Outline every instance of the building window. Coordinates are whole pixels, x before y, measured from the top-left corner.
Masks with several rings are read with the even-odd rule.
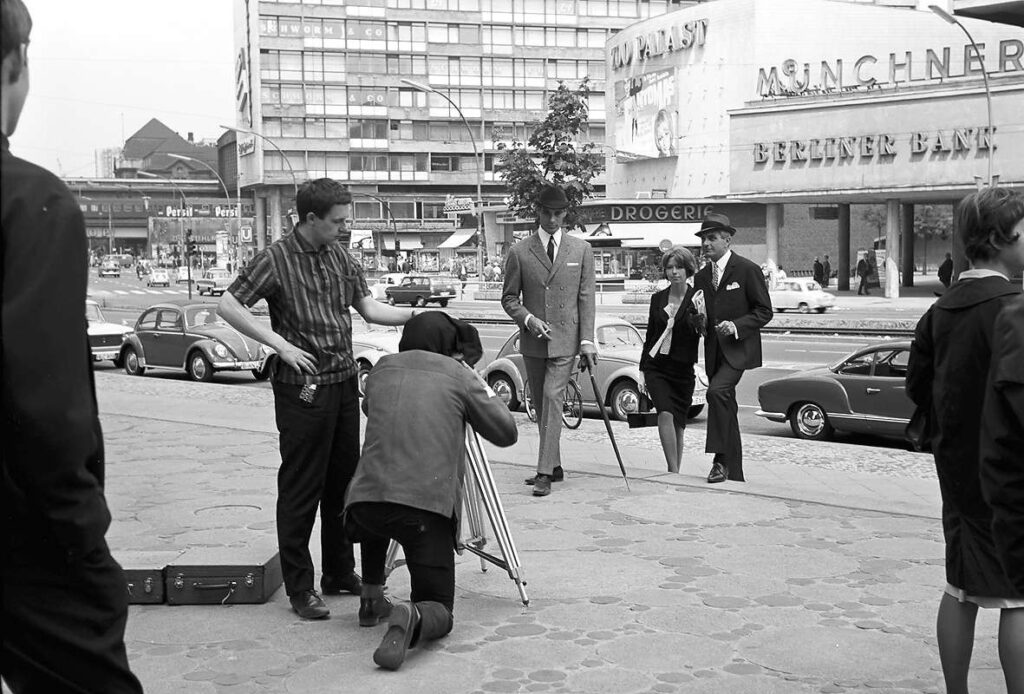
[[[433,172],[450,172],[459,170],[459,156],[432,154],[430,160],[430,170]]]
[[[381,120],[352,120],[349,124],[349,137],[353,139],[377,139],[386,140],[388,131],[387,121]]]
[[[415,203],[411,202],[392,202],[390,205],[392,215],[397,219],[416,219]]]

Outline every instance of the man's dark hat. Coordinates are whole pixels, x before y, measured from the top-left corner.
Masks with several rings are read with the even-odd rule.
[[[708,211],[705,216],[697,235],[701,236],[706,233],[714,231],[726,231],[731,235],[735,235],[736,229],[730,225],[730,219],[725,215]]]
[[[410,319],[405,325],[399,345],[399,351],[423,350],[449,356],[455,353],[462,353],[465,362],[472,366],[478,362],[484,353],[477,329],[467,322],[454,318],[442,311],[426,311]]]
[[[538,206],[554,210],[560,210],[568,208],[570,204],[562,188],[555,185],[546,185],[542,190],[537,201]]]

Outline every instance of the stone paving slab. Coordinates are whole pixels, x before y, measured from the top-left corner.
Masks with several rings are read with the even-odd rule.
[[[938,692],[943,689],[934,637],[935,612],[944,583],[941,526],[926,467],[906,452],[842,446],[815,448],[785,437],[746,437],[749,483],[707,486],[704,453],[687,453],[684,475],[664,474],[654,430],[623,430],[620,445],[630,467],[631,492],[622,484],[598,420],[593,431],[566,432],[568,476],[547,499],[535,499],[521,480],[533,465],[536,439],[524,417],[520,445],[491,452],[492,470],[521,559],[531,604],[523,606],[512,581],[494,566],[482,573],[479,560],[468,553],[457,560],[456,625],[451,635],[414,654],[397,674],[378,671],[369,659],[384,629],[358,627],[355,596],[329,597],[331,620],[304,623],[291,612],[282,589],[265,606],[132,606],[126,635],[131,663],[149,692],[649,692],[795,693],[806,692]],[[127,379],[96,374],[108,457],[108,496],[115,518],[109,536],[115,557],[140,551],[171,552],[194,547],[227,547],[271,539],[277,454],[271,401],[266,390],[155,379]],[[997,613],[981,612],[971,683],[974,691],[998,691],[1002,685],[996,649]],[[391,596],[408,598],[408,574],[399,567],[388,581]],[[856,453],[869,461],[869,473],[852,471],[848,460]]]

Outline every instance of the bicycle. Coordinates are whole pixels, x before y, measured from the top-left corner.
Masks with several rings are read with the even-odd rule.
[[[573,374],[567,383],[563,394],[562,421],[567,429],[576,429],[582,424],[583,402],[582,392]],[[535,409],[533,405],[531,392],[528,379],[524,387],[524,404],[528,418],[533,422],[537,421]]]

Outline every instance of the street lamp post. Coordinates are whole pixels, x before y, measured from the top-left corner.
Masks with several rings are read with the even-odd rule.
[[[187,212],[189,206],[188,201],[182,189],[170,178],[149,172],[145,171],[138,171],[137,175],[149,178],[154,178],[166,181],[181,195],[183,206]],[[182,248],[186,250],[185,258],[189,299],[191,300],[192,294],[191,263],[187,253],[186,240],[183,233],[180,241]]]
[[[981,69],[984,84],[987,106],[988,131],[987,182],[990,187],[994,185],[992,169],[993,165],[995,133],[993,127],[992,104],[992,98],[989,80],[980,49],[968,30],[958,19],[937,5],[931,4],[928,9],[948,23],[959,27],[965,34],[970,42],[975,55],[982,64]]]
[[[238,133],[250,134],[260,138],[269,144],[280,153],[284,162],[288,167],[293,183],[294,191],[296,195],[298,187],[295,172],[291,164],[289,159],[284,152],[271,138],[253,130],[245,128],[225,125],[220,125],[221,128]]]
[[[401,78],[401,82],[419,91],[438,95],[447,101],[458,113],[469,134],[474,153],[474,158],[478,160],[476,190],[477,188],[477,234],[479,246],[481,251],[477,271],[481,274],[483,261],[486,256],[486,248],[483,225],[482,183],[484,164],[482,153],[477,146],[473,130],[460,108],[449,96],[427,84],[423,84],[407,78]]]
[[[229,208],[235,206],[237,219],[236,226],[236,236],[240,234],[241,222],[241,202],[239,198],[233,206],[232,200],[224,179],[220,176],[219,172],[207,163],[199,159],[184,155],[168,153],[170,157],[178,160],[196,163],[204,167],[214,174],[221,185]],[[235,249],[235,260],[236,268],[238,265],[238,246],[236,242]]]

